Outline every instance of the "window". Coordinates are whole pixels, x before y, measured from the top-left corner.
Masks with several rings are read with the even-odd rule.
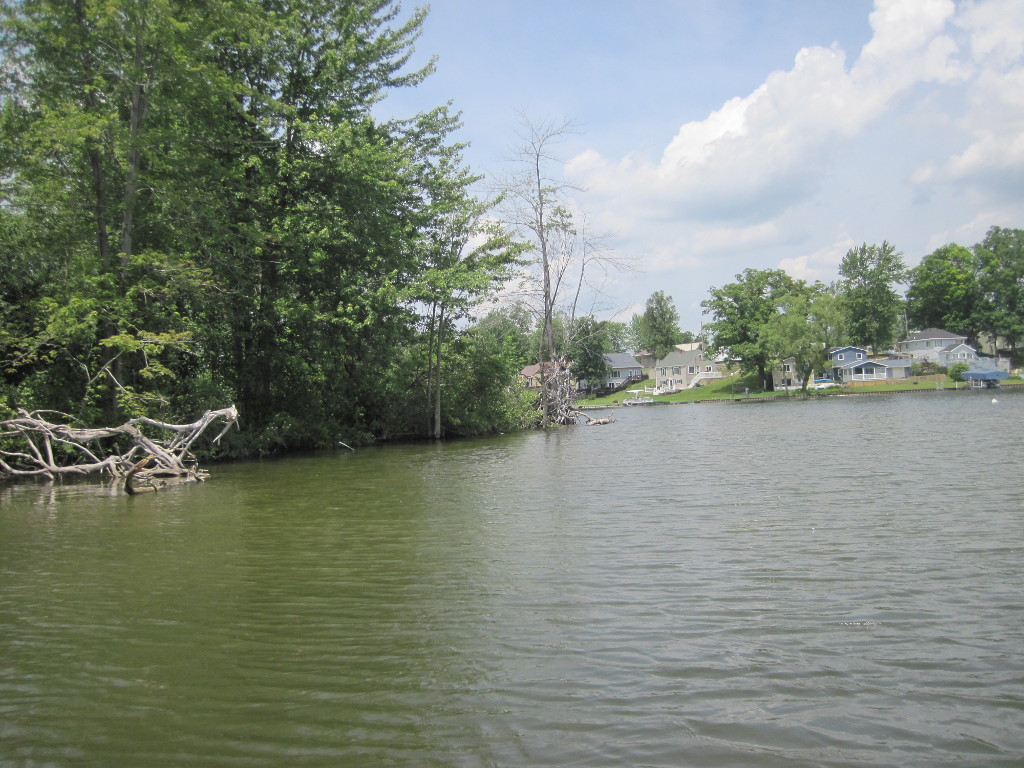
[[[792,372],[792,368],[790,364],[784,364],[783,367],[783,372],[788,373]]]
[[[838,353],[836,357],[837,362],[838,361],[843,361],[844,359],[844,354],[842,353]]]
[[[672,371],[673,375],[679,375],[681,372],[681,368],[677,366],[672,368]]]
[[[694,374],[697,372],[695,366],[689,366],[687,370],[688,370],[688,374]]]
[[[705,372],[712,372],[712,366],[706,366],[705,368]]]
[[[856,359],[859,360],[863,358],[863,354],[859,352],[857,353],[856,354]]]
[[[619,378],[620,376],[620,371],[616,369],[617,370],[613,370],[612,377],[615,378]]]

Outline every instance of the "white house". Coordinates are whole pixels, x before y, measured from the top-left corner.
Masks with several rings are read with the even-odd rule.
[[[708,381],[723,378],[724,374],[719,369],[716,361],[704,356],[704,345],[701,341],[676,345],[675,349],[665,357],[655,362],[653,378],[658,391],[669,392],[700,386]]]

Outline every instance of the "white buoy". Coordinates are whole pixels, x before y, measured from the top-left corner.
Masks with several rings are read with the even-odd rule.
[[[998,403],[998,399],[993,397],[991,402],[994,404]]]

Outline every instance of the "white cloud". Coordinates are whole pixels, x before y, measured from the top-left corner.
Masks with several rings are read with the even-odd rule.
[[[798,52],[791,70],[771,73],[762,85],[745,97],[733,97],[703,120],[683,124],[655,163],[630,156],[619,163],[608,162],[591,149],[569,163],[593,193],[634,202],[633,217],[733,221],[749,224],[768,220],[819,191],[822,169],[831,165],[843,144],[855,138],[870,122],[879,118],[896,96],[922,80],[948,82],[962,75],[953,57],[957,47],[949,37],[940,34],[955,9],[951,0],[880,0],[870,18],[874,34],[851,69],[847,69],[845,53],[837,48],[807,47]]]
[[[775,221],[767,221],[752,226],[731,228],[705,228],[695,234],[692,244],[692,251],[698,255],[712,254],[739,248],[747,248],[762,247],[776,244],[780,236],[779,229]]]
[[[965,47],[970,58],[965,68],[969,71],[965,111],[955,124],[969,137],[966,145],[950,156],[924,164],[913,173],[911,181],[919,185],[962,182],[975,183],[977,191],[983,192],[988,185],[1024,184],[1024,4],[1016,0],[996,0],[986,3],[967,3],[957,18],[955,26],[967,38]]]
[[[655,157],[632,152],[615,159],[590,148],[573,159],[568,168],[588,189],[586,208],[644,255],[643,269],[663,282],[675,269],[686,307],[690,291],[703,293],[745,267],[778,267],[803,280],[833,281],[845,251],[859,243],[889,239],[913,258],[950,241],[977,242],[990,225],[1018,226],[1024,185],[1024,0],[877,0],[869,20],[872,36],[856,55],[833,46],[808,46],[796,52],[791,68],[770,73],[749,93],[728,98],[703,119],[683,123]]]
[[[779,263],[779,267],[795,278],[811,282],[820,281],[826,283],[833,281],[844,256],[852,248],[858,244],[850,238],[846,237],[810,254],[784,258]]]

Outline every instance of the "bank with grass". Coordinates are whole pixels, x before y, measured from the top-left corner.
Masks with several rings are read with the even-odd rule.
[[[911,377],[894,381],[878,382],[850,383],[826,389],[802,391],[798,389],[766,391],[758,385],[758,377],[756,373],[747,374],[735,373],[716,381],[691,389],[660,395],[649,392],[644,394],[653,399],[653,404],[697,403],[708,403],[751,400],[790,399],[818,399],[841,396],[877,394],[909,394],[925,392],[965,390],[969,387],[962,381],[955,381],[944,374]],[[580,409],[623,406],[623,401],[632,396],[630,389],[602,397],[582,397],[577,404]],[[1002,382],[1002,389],[1024,388],[1024,381],[1018,376],[1013,376]],[[641,382],[635,389],[642,389],[647,382]]]

